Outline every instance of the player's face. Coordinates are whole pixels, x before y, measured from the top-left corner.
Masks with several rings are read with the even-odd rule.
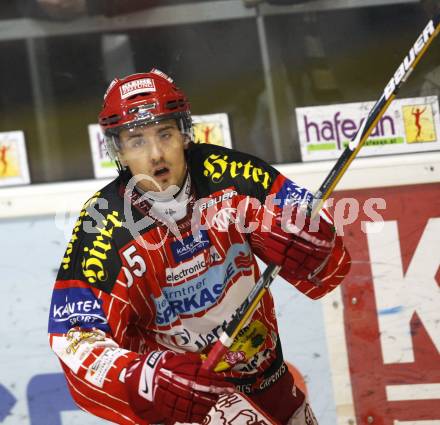
[[[120,141],[120,147],[119,158],[123,166],[128,166],[133,176],[146,175],[151,178],[141,178],[137,184],[143,191],[158,191],[167,189],[171,185],[182,186],[186,171],[186,163],[184,153],[184,136],[180,131],[175,120],[165,120],[158,123],[150,124],[129,129],[122,130],[119,137]]]

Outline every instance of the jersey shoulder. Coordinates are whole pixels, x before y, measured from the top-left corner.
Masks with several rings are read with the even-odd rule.
[[[111,292],[121,268],[121,260],[119,254],[119,249],[130,241],[130,236],[124,227],[124,202],[118,191],[120,184],[119,177],[97,192],[85,202],[76,221],[58,273],[57,280],[80,280],[106,292]]]
[[[261,159],[249,154],[220,146],[205,144],[194,144],[188,148],[187,158],[191,176],[195,183],[198,193],[202,196],[209,196],[210,194],[232,186],[241,194],[253,196],[262,200],[269,192],[272,185],[279,173],[276,169],[271,166]]]

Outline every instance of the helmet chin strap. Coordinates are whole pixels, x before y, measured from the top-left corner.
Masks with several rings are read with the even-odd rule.
[[[117,157],[114,161],[115,161],[118,173],[120,174],[124,172],[127,168],[128,167],[123,166]]]

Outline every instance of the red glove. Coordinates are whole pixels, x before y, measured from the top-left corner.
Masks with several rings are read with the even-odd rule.
[[[126,376],[126,382],[131,407],[136,414],[151,423],[163,422],[170,423],[179,422],[190,423],[194,422],[201,423],[211,409],[216,403],[220,394],[234,392],[234,386],[226,381],[218,374],[201,368],[202,362],[199,354],[193,353],[178,354],[171,351],[154,351],[146,355],[141,356],[128,370]]]
[[[267,263],[273,263],[282,267],[282,274],[286,279],[311,280],[323,269],[327,262],[334,246],[335,242],[335,233],[332,225],[320,217],[319,223],[313,222],[312,225],[309,217],[302,217],[302,220],[298,220],[298,228],[292,224],[285,226],[289,229],[282,228],[281,221],[281,215],[277,214],[274,219],[270,229],[263,229],[251,235],[251,243],[254,248],[255,253]],[[294,209],[294,215],[304,213]],[[303,227],[299,224],[305,223]],[[292,220],[294,224],[296,220]]]

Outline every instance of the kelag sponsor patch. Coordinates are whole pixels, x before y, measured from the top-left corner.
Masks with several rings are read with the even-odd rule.
[[[187,237],[183,238],[182,242],[178,241],[172,242],[171,247],[174,259],[177,262],[183,261],[188,259],[192,257],[210,245],[208,234],[205,230],[200,230],[197,240],[192,234]]]
[[[107,332],[109,328],[107,320],[102,309],[102,300],[97,299],[90,288],[69,288],[65,289],[54,289],[50,310],[49,325],[49,333],[67,333],[70,328],[77,326],[87,329],[93,328],[97,328]]]

